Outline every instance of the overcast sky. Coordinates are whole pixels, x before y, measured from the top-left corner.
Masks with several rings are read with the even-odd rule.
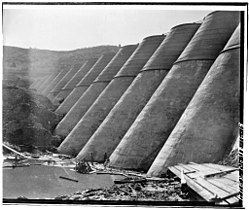
[[[101,45],[122,45],[139,43],[144,38],[148,36],[165,33],[169,31],[171,27],[179,24],[198,21],[204,18],[209,13],[213,10],[190,10],[191,6],[184,10],[169,10],[169,8],[160,6],[154,7],[142,7],[137,5],[132,7],[118,6],[78,6],[74,7],[66,6],[50,6],[45,7],[39,6],[26,8],[18,7],[14,9],[8,9],[4,8],[3,13],[3,37],[4,45],[15,46],[29,48],[29,47],[42,49],[61,50],[68,50]]]

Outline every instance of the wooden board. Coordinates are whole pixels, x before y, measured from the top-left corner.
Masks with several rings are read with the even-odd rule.
[[[187,185],[204,199],[207,201],[214,201],[218,204],[225,204],[230,205],[235,204],[239,202],[239,173],[238,169],[233,167],[227,166],[208,163],[203,164],[199,164],[192,162],[188,164],[179,164],[168,168],[170,171],[180,178],[181,178],[183,171]]]

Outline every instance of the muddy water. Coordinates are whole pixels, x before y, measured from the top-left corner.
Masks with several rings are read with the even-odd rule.
[[[111,175],[103,174],[99,175],[95,174],[83,174],[77,173],[69,168],[65,168],[52,166],[36,165],[32,165],[28,167],[4,168],[3,171],[3,198],[13,199],[22,196],[32,199],[52,199],[58,195],[69,194],[89,188],[94,189],[99,188],[110,187],[114,184],[113,179]],[[60,178],[60,176],[76,180],[79,182],[70,181],[65,179]]]

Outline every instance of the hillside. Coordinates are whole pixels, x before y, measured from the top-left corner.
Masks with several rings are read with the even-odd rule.
[[[118,52],[118,46],[99,46],[87,48],[78,49],[70,51],[55,51],[35,49],[30,48],[30,49],[21,48],[8,46],[3,46],[3,65],[4,79],[9,79],[17,75],[33,77],[39,77],[47,74],[48,73],[56,71],[58,68],[59,64],[72,64],[82,62],[87,59],[91,57],[99,57],[102,53],[109,52]]]
[[[89,48],[78,49],[71,51],[55,51],[35,49],[27,49],[15,47],[3,46],[3,84],[2,88],[3,96],[3,140],[14,145],[34,147],[41,149],[41,150],[51,148],[56,145],[60,141],[57,136],[53,136],[52,131],[55,126],[59,121],[59,116],[53,112],[55,107],[47,98],[28,89],[32,79],[46,75],[59,70],[60,66],[63,64],[71,65],[77,63],[81,63],[85,60],[92,57],[100,57],[101,54],[109,52],[118,52],[118,46],[101,46]]]

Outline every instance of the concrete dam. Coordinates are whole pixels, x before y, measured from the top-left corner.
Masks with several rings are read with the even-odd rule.
[[[34,81],[30,88],[47,97],[58,107],[54,112],[62,117],[54,129],[53,134],[60,137],[61,142],[56,151],[60,153],[74,156],[78,160],[93,161],[103,163],[108,157],[111,168],[145,171],[150,176],[160,176],[166,172],[167,168],[176,164],[192,162],[201,163],[215,163],[223,159],[231,150],[236,140],[240,118],[240,50],[241,30],[240,26],[241,14],[236,11],[216,11],[209,14],[201,21],[177,25],[159,35],[153,35],[146,37],[138,44],[121,46],[117,52],[104,53],[99,57],[88,58],[83,62],[70,65],[61,65],[59,70]]]

